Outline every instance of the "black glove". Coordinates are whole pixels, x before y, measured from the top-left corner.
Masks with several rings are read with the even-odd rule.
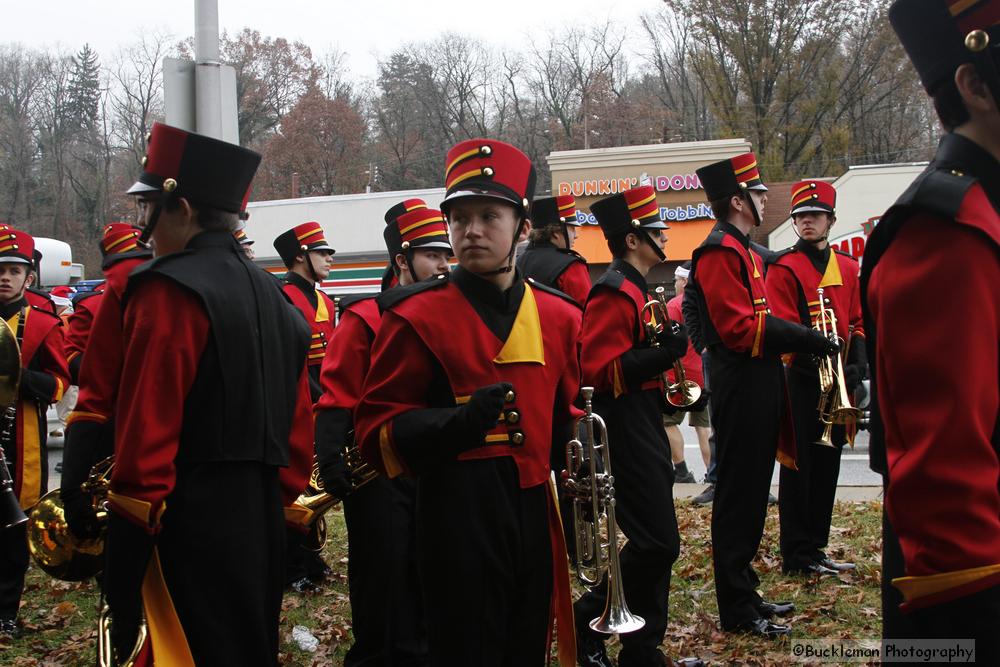
[[[60,495],[63,503],[65,520],[70,531],[75,537],[81,540],[95,539],[100,536],[103,527],[97,516],[90,494],[78,489],[75,492],[69,489],[62,489]]]
[[[845,367],[844,370],[844,381],[849,394],[853,395],[863,379],[862,368],[857,365],[852,364]]]
[[[671,326],[666,326],[656,335],[656,339],[661,348],[668,351],[677,359],[683,357],[688,348],[688,341],[685,326],[678,324],[676,333]]]
[[[829,356],[839,353],[840,348],[838,344],[834,342],[815,329],[808,329],[805,342],[806,346],[806,351],[818,356]]]
[[[320,476],[326,492],[341,500],[353,491],[350,471],[343,456],[339,453],[326,460],[320,460]]]
[[[471,396],[467,403],[459,407],[456,417],[469,436],[464,449],[478,446],[486,433],[497,425],[501,413],[505,404],[505,398],[508,393],[513,390],[513,384],[502,382],[478,388]]]

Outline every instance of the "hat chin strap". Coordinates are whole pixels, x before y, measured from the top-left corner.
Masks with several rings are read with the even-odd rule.
[[[794,223],[794,218],[793,220],[793,230],[796,235],[799,239],[811,244],[816,245],[829,239],[830,232],[833,225],[832,221],[828,226],[826,231],[820,238],[811,241],[803,238]]]
[[[477,273],[478,275],[485,276],[491,276],[512,272],[518,239],[524,226],[525,218],[522,216],[515,230],[509,251],[506,257],[503,265],[496,269],[489,271]]]
[[[661,263],[667,260],[664,252],[654,240],[648,230],[643,229],[640,227],[643,233],[642,235],[645,239],[651,246],[658,257]]]
[[[754,220],[754,226],[758,227],[763,223],[757,207],[750,193],[750,189],[742,189],[743,196],[750,206]]]

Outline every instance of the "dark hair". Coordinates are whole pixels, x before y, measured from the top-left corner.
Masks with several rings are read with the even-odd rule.
[[[945,81],[937,88],[931,96],[937,114],[944,128],[949,132],[968,122],[971,118],[958,90],[953,78]]]
[[[710,201],[710,206],[714,216],[717,221],[722,222],[728,221],[730,206],[730,202],[733,195]]]
[[[627,236],[634,232],[626,232],[626,233],[615,236],[607,240],[607,246],[612,256],[617,259],[622,258],[628,251],[628,247],[626,241]]]
[[[547,226],[533,227],[529,233],[529,242],[534,244],[541,243],[549,243],[551,236],[561,230],[558,225],[545,225]]]
[[[689,259],[681,264],[681,268],[690,271],[692,267],[692,263]]]
[[[198,225],[206,231],[216,231],[235,232],[240,224],[239,212],[230,212],[207,206],[202,206],[197,202],[188,200],[191,207],[195,210]],[[179,206],[179,200],[175,197],[171,197],[166,200],[164,207],[165,211],[175,211]]]

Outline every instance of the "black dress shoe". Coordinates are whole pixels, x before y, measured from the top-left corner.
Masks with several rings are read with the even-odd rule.
[[[790,635],[791,631],[791,626],[787,625],[776,624],[764,618],[759,618],[746,622],[735,627],[732,631],[746,634],[755,635],[763,638],[772,639]]]
[[[15,619],[0,619],[0,638],[5,638],[15,640],[20,639],[23,633],[21,628]]]
[[[582,667],[614,667],[614,664],[607,654],[604,641],[600,639],[589,637],[579,637],[577,643],[577,663]]]
[[[842,572],[850,571],[856,569],[856,564],[847,562],[842,563],[838,563],[827,557],[818,561],[818,564],[827,568]]]
[[[301,594],[312,594],[321,592],[321,588],[314,583],[307,577],[303,577],[295,581],[290,585],[290,589]]]
[[[803,567],[783,568],[783,573],[787,575],[828,576],[835,576],[840,573],[836,570],[825,566],[817,562],[815,562]]]
[[[668,658],[666,663],[667,667],[704,667],[705,663],[701,658],[692,657],[680,658],[682,659],[672,660]]]
[[[773,602],[762,601],[756,608],[763,618],[770,619],[776,616],[782,617],[794,612],[795,608],[793,603],[787,602],[771,603]]]

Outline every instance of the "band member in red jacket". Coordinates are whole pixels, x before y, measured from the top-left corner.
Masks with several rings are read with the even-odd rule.
[[[792,604],[767,602],[756,592],[759,580],[751,565],[763,535],[770,485],[776,454],[783,465],[794,465],[794,441],[786,408],[787,398],[780,354],[791,352],[830,354],[840,349],[816,330],[772,316],[764,280],[764,261],[750,246],[749,233],[759,223],[767,197],[754,154],[748,153],[702,167],[697,172],[718,221],[704,242],[693,253],[691,277],[700,287],[697,293],[702,339],[712,354],[708,382],[711,386],[710,411],[715,432],[718,475],[712,513],[713,556],[716,591],[723,630],[772,637],[789,634],[790,626],[772,622],[770,618],[792,612]]]
[[[123,349],[121,300],[131,271],[152,257],[151,249],[137,243],[141,230],[125,223],[112,223],[105,227],[101,243],[102,267],[106,280],[97,294],[77,300],[80,306],[71,318],[66,338],[70,368],[80,389],[76,406],[68,418],[63,454],[63,466],[60,491],[68,526],[79,538],[95,538],[101,529],[90,495],[80,490],[93,465],[114,454],[114,408],[120,379]],[[88,315],[93,317],[91,324],[87,325]]]
[[[46,412],[50,404],[60,400],[70,381],[63,350],[63,333],[60,319],[47,311],[28,304],[25,293],[33,256],[34,240],[29,234],[6,226],[0,233],[0,314],[17,338],[20,348],[22,371],[14,412],[0,418],[0,439],[14,484],[13,490],[25,511],[33,507],[47,490],[48,477]],[[29,558],[25,523],[0,531],[0,636],[16,637],[21,634],[16,621]]]
[[[514,270],[516,245],[526,237],[536,173],[528,157],[511,145],[493,139],[473,139],[454,146],[446,156],[446,196],[442,204],[459,266],[449,275],[390,290],[378,298],[383,315],[356,421],[363,456],[391,479],[404,474],[417,475],[417,559],[425,602],[432,664],[546,665],[547,643],[553,609],[558,623],[561,663],[567,667],[575,661],[565,548],[550,480],[550,451],[555,431],[569,425],[578,412],[571,405],[580,389],[576,350],[580,308],[561,293],[522,279]]]
[[[1000,420],[1000,300],[996,297],[1000,276],[1000,96],[1000,1],[900,0],[889,9],[889,19],[931,97],[946,132],[931,163],[872,230],[862,264],[861,290],[875,395],[872,425],[872,462],[887,482],[883,582],[901,592],[901,599],[884,590],[884,632],[887,637],[974,638],[977,662],[996,665],[1000,660]]]
[[[371,361],[371,345],[379,328],[380,314],[374,296],[341,300],[342,313],[324,358],[321,379],[324,392],[316,406],[316,451],[325,488],[343,498],[349,545],[348,575],[354,643],[345,657],[345,667],[370,664],[425,664],[428,650],[416,562],[416,483],[412,478],[379,476],[351,493],[351,472],[345,463],[346,448],[355,446],[353,417]],[[401,201],[386,213],[385,241],[395,275],[402,287],[448,273],[451,253],[447,227],[440,211],[430,209],[420,200]]]
[[[517,258],[517,269],[525,276],[561,291],[573,298],[583,308],[591,287],[589,271],[584,257],[572,250],[580,225],[576,215],[575,200],[571,194],[535,200],[532,204],[532,229],[529,235],[529,245]]]
[[[858,278],[860,265],[852,257],[833,249],[827,240],[835,220],[836,190],[827,182],[806,179],[794,185],[791,194],[791,217],[800,240],[791,248],[776,255],[765,274],[769,304],[775,316],[813,328],[820,314],[820,308],[831,309],[837,321],[836,335],[845,344],[844,381],[850,397],[867,374],[867,365]],[[855,428],[834,425],[827,445],[819,444],[826,427],[820,420],[817,408],[820,396],[819,373],[815,358],[808,355],[789,355],[786,363],[791,413],[796,442],[796,468],[781,466],[779,496],[782,566],[784,572],[831,575],[855,568],[854,563],[835,563],[824,551],[828,542],[843,445],[854,436]],[[818,289],[823,289],[823,304],[819,303]]]
[[[119,656],[127,655],[136,641],[137,624],[143,612],[150,632],[151,659],[157,663],[275,665],[277,658],[285,531],[282,507],[304,487],[312,456],[306,361],[310,333],[272,277],[248,261],[232,236],[242,199],[261,157],[237,146],[157,123],[153,128],[143,172],[129,191],[138,198],[144,227],[141,239],[154,242],[157,257],[131,273],[123,298],[122,338],[124,346],[116,408],[115,466],[111,478],[104,586],[113,619],[113,643]],[[297,472],[301,485],[282,486],[278,468],[288,466]]]
[[[644,628],[621,635],[620,667],[646,667],[665,665],[665,657],[659,649],[666,632],[671,569],[679,555],[680,541],[672,497],[673,475],[669,444],[662,424],[663,400],[661,375],[688,348],[685,333],[664,326],[654,347],[646,333],[642,307],[650,300],[645,277],[651,269],[665,260],[666,224],[662,221],[654,189],[648,184],[599,200],[591,206],[614,258],[606,273],[593,285],[584,313],[581,337],[581,365],[583,385],[595,387],[594,409],[606,422],[611,465],[614,474],[617,522],[629,541],[620,553],[623,593],[630,610],[645,620]],[[589,623],[603,612],[607,598],[606,583],[585,594],[575,605],[579,663],[588,667],[607,667],[610,663],[603,643],[605,636],[590,629]],[[682,664],[699,665],[699,660],[683,660]]]

